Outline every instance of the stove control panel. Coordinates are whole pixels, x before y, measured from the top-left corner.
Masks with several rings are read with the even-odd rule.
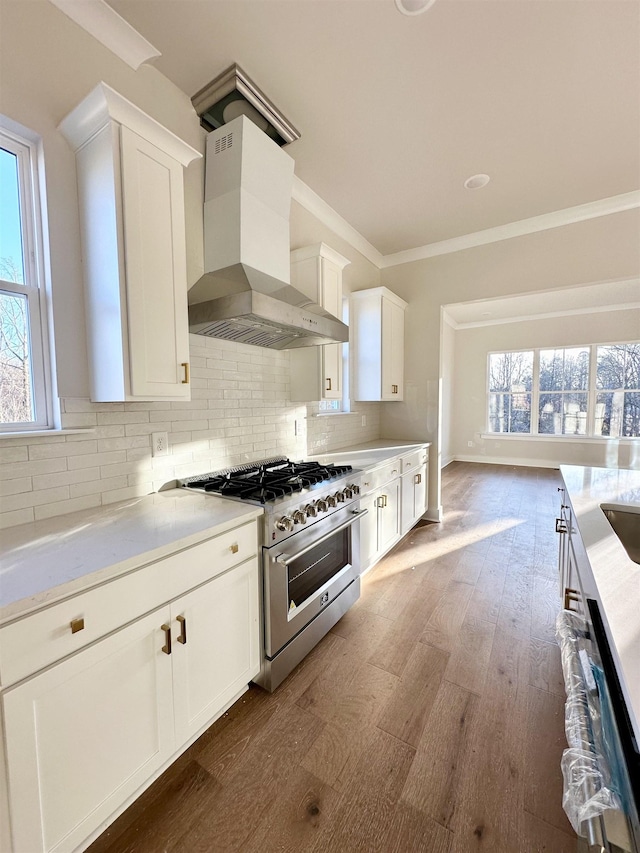
[[[297,508],[288,506],[286,514],[278,517],[272,522],[273,526],[278,533],[292,533],[296,529],[338,508],[343,504],[348,503],[360,494],[360,487],[355,483],[349,483],[336,491],[302,505]],[[276,539],[276,533],[272,537]]]

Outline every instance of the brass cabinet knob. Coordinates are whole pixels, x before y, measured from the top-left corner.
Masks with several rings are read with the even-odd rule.
[[[239,545],[236,543],[232,543],[229,547],[230,552],[234,554],[238,553],[239,549]]]
[[[70,622],[71,633],[74,634],[82,630],[84,630],[85,626],[85,622],[83,617],[78,618],[74,619]]]

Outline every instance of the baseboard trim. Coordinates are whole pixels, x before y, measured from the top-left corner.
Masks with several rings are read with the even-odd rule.
[[[428,521],[437,523],[442,521],[444,516],[442,504],[434,509],[429,509],[423,514],[422,518]]]

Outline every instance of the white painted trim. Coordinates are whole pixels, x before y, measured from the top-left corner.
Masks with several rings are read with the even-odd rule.
[[[294,175],[292,198],[312,214],[335,233],[346,241],[379,269],[383,267],[383,255],[341,216],[306,184],[298,177]]]
[[[111,120],[127,127],[153,144],[184,166],[203,155],[102,81],[59,123],[58,128],[76,152],[99,132]]]
[[[477,247],[483,245],[571,224],[640,207],[640,191],[633,191],[612,197],[510,223],[389,255],[383,257],[382,267],[387,268],[402,264]]]
[[[49,0],[57,7],[83,29],[135,70],[142,64],[160,56],[160,52],[110,6],[103,0]]]
[[[427,510],[422,516],[425,520],[438,523],[442,521],[444,517],[443,509],[442,505],[432,510],[432,509]]]
[[[448,455],[448,456],[444,458],[441,462],[441,470],[442,470],[448,465],[452,462],[457,458],[453,455]]]
[[[573,444],[592,443],[606,445],[612,443],[620,443],[625,444],[640,443],[640,438],[625,436],[618,437],[566,435],[499,433],[480,433],[479,437],[484,440],[542,442],[569,443]]]
[[[559,311],[525,315],[519,315],[491,320],[460,323],[456,321],[445,311],[445,321],[456,330],[467,329],[489,326],[509,324],[534,320],[540,320],[570,316],[590,314],[596,314],[624,310],[634,310],[640,308],[640,301],[628,303],[569,309]],[[549,291],[550,296],[557,291]]]
[[[96,428],[65,428],[59,429],[55,428],[47,429],[40,429],[6,432],[0,432],[0,441],[4,439],[25,439],[24,443],[28,443],[27,439],[38,437],[53,437],[62,435],[79,434],[94,435],[96,432]]]
[[[322,257],[330,261],[343,270],[351,261],[323,242],[292,250],[290,254],[291,263]]]

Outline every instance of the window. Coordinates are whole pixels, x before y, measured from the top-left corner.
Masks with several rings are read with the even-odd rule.
[[[488,363],[488,428],[490,433],[514,433],[562,436],[640,437],[640,342],[510,352],[490,353]]]
[[[35,148],[32,143],[4,130],[0,130],[0,276],[0,432],[47,428],[50,422],[45,379],[45,330],[43,326],[43,293],[40,287],[40,254],[38,247],[39,219]]]
[[[539,354],[539,369],[538,434],[571,435],[587,435],[590,347],[578,347],[546,350],[541,350]]]
[[[616,344],[597,347],[596,372],[595,434],[612,437],[628,437],[640,435],[640,342],[629,344]]]
[[[497,433],[531,433],[531,409],[533,373],[533,352],[506,352],[489,354],[489,431]]]

